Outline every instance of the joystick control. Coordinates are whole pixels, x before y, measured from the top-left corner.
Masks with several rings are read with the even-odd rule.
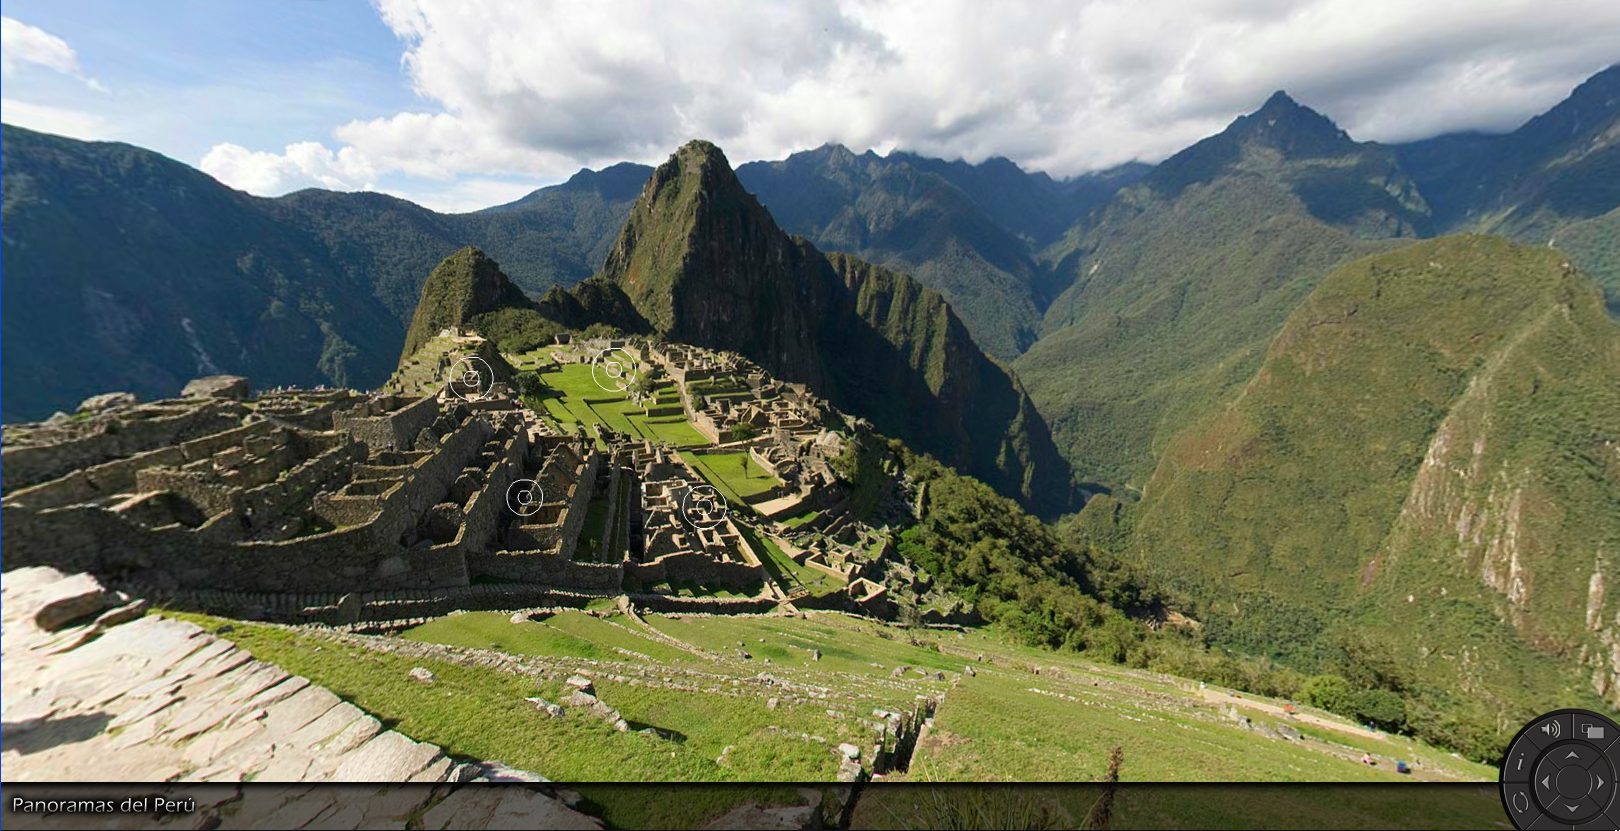
[[[1500,777],[1502,802],[1514,826],[1520,829],[1620,828],[1620,804],[1615,801],[1615,776],[1620,767],[1620,726],[1605,716],[1588,711],[1567,709],[1550,712],[1530,722],[1515,736],[1504,759]]]

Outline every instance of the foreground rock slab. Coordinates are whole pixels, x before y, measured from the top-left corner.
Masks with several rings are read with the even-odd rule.
[[[441,787],[402,788],[352,803],[334,799],[330,791],[290,788],[268,793],[233,788],[213,794],[222,803],[237,803],[274,827],[371,827],[431,811],[444,818],[462,804],[489,821],[540,822],[546,827],[595,828],[601,824],[548,793],[523,787],[458,798],[448,783],[491,781],[543,781],[537,776],[496,763],[451,760],[440,748],[383,728],[378,720],[328,690],[256,659],[230,642],[191,623],[148,616],[105,615],[104,608],[120,599],[84,575],[68,575],[38,566],[0,574],[0,618],[3,622],[3,665],[0,669],[0,710],[4,721],[3,762],[8,788],[48,782],[305,782],[430,783]],[[67,599],[67,612],[42,616],[57,629],[40,627],[41,609],[60,608]]]

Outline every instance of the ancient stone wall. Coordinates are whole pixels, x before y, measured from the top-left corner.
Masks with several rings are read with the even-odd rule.
[[[626,569],[626,575],[633,578],[642,585],[650,586],[669,581],[689,581],[704,585],[733,589],[758,587],[767,577],[762,565],[731,561],[719,561],[705,552],[688,550],[666,555],[645,563],[630,563]]]
[[[386,449],[413,449],[413,443],[420,432],[434,422],[439,413],[437,395],[427,395],[408,403],[377,413],[378,408],[407,401],[403,396],[388,396],[349,411],[333,415],[334,429],[347,433],[370,447],[374,452]]]
[[[8,503],[39,509],[55,507],[90,501],[113,494],[132,491],[135,487],[137,472],[144,468],[162,465],[177,466],[210,457],[228,447],[239,445],[248,438],[267,435],[277,428],[267,421],[261,421],[214,434],[75,471],[56,479],[13,492],[8,485],[5,497]],[[3,463],[10,465],[11,456],[6,455]]]
[[[468,570],[473,575],[529,583],[603,590],[617,590],[622,583],[623,563],[606,564],[578,562],[558,551],[496,551],[484,552],[472,551],[467,553]]]
[[[0,486],[7,492],[56,478],[73,471],[238,426],[247,410],[235,402],[187,402],[182,405],[144,405],[128,412],[98,416],[87,434],[55,443],[23,445],[14,436],[25,435],[9,429],[5,447],[0,449]]]
[[[775,598],[763,597],[741,599],[727,598],[688,598],[657,594],[634,594],[629,596],[636,606],[645,611],[666,613],[715,614],[729,615],[738,614],[763,613],[776,608],[778,602]]]
[[[374,508],[365,521],[324,533],[280,541],[235,541],[242,531],[227,524],[241,521],[230,513],[217,514],[198,530],[184,527],[146,528],[101,505],[82,505],[37,511],[6,503],[0,537],[9,565],[52,565],[62,568],[136,577],[160,584],[251,591],[337,591],[364,585],[375,589],[467,585],[466,561],[459,554],[433,550],[426,542],[406,546],[421,514],[442,499],[455,477],[480,448],[492,430],[483,419],[470,419],[441,440],[439,453],[424,454],[410,465],[403,478],[370,503]]]

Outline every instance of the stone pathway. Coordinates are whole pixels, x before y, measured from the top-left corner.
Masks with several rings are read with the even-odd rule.
[[[405,782],[540,781],[537,777],[493,763],[455,761],[437,747],[384,728],[376,719],[327,690],[255,659],[232,643],[190,623],[144,615],[145,604],[106,589],[92,578],[35,566],[0,575],[0,618],[3,622],[3,665],[0,670],[0,715],[3,719],[3,763],[8,791],[30,782]],[[241,804],[231,813],[256,825],[269,816],[278,818],[265,827],[402,826],[406,816],[421,816],[427,827],[439,827],[434,817],[462,826],[598,828],[599,821],[570,809],[561,799],[530,789],[401,788],[383,793],[370,787],[376,798],[345,801],[322,789],[225,789],[216,802]],[[253,799],[266,803],[243,818],[242,811]]]

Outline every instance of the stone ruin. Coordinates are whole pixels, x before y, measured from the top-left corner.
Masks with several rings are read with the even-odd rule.
[[[742,379],[727,412],[746,411],[769,429],[739,446],[783,484],[719,515],[691,496],[709,485],[674,449],[597,426],[565,435],[522,404],[502,380],[472,391],[428,380],[463,357],[483,355],[491,344],[475,335],[447,330],[402,366],[393,383],[372,394],[342,389],[273,389],[254,394],[239,377],[203,378],[184,397],[142,404],[126,393],[93,397],[72,414],[4,428],[0,537],[9,567],[41,565],[94,574],[108,584],[171,605],[239,617],[358,626],[427,618],[457,609],[571,606],[627,592],[649,608],[716,600],[684,596],[688,585],[758,594],[724,601],[743,611],[802,596],[804,585],[778,587],[738,519],[749,514],[789,557],[848,583],[862,577],[894,587],[888,533],[857,516],[831,462],[846,448],[843,434],[823,426],[838,415],[797,386],[778,383],[738,356],[668,344],[607,340],[568,343],[568,351],[597,346],[635,350],[667,368],[691,408],[685,385],[707,378]],[[874,612],[885,604],[857,591],[840,593],[847,609]],[[498,377],[511,377],[503,360],[493,365]]]
[[[5,491],[0,503],[7,567],[42,565],[91,574],[146,596],[227,614],[342,623],[377,615],[394,601],[461,595],[491,582],[535,589],[528,594],[502,593],[500,603],[539,604],[558,590],[618,594],[628,571],[643,585],[683,578],[739,586],[762,580],[758,560],[729,521],[711,529],[677,528],[676,508],[658,500],[703,481],[673,455],[663,458],[646,448],[601,449],[591,437],[554,435],[501,389],[500,394],[465,402],[449,392],[416,396],[336,390],[274,390],[253,398],[193,397],[140,404],[124,396],[67,419],[5,427]],[[581,557],[580,539],[593,497],[609,505],[602,544]]]

